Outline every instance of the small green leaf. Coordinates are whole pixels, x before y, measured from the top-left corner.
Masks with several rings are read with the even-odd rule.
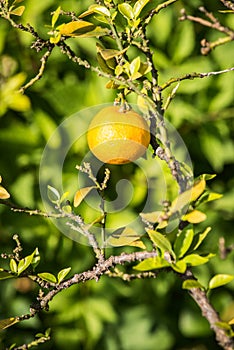
[[[184,256],[185,254],[189,249],[192,243],[194,235],[194,232],[192,228],[187,228],[182,231],[176,239],[174,247],[175,255],[176,253],[177,258],[180,258]]]
[[[134,267],[135,270],[142,271],[148,271],[150,270],[164,268],[170,266],[170,264],[163,258],[159,256],[155,256],[157,257],[145,259],[135,266]]]
[[[59,17],[61,9],[61,6],[59,6],[54,13],[52,17],[51,23],[52,27],[53,29]]]
[[[48,192],[47,190],[48,197],[51,202],[56,204],[60,202],[60,195],[58,191],[58,190],[53,187],[49,185],[48,186]]]
[[[2,320],[0,320],[0,330],[6,329],[7,328],[20,321],[15,317],[10,317],[10,318]]]
[[[173,250],[170,242],[165,236],[158,232],[153,230],[148,229],[146,230],[151,240],[156,246],[157,247],[163,252],[169,252],[175,259],[175,254]]]
[[[17,274],[18,270],[17,262],[13,259],[10,259],[10,269],[12,272]]]
[[[74,198],[74,207],[78,207],[84,199],[89,193],[91,190],[96,188],[96,186],[88,186],[90,187],[85,187],[78,190],[75,195]]]
[[[25,6],[20,6],[11,11],[10,12],[11,15],[22,16],[23,13],[25,9]]]
[[[185,280],[182,285],[182,288],[185,289],[189,290],[195,288],[204,289],[204,288],[197,280],[193,280],[189,279],[190,280]]]
[[[71,269],[71,267],[67,267],[69,268],[66,268],[60,271],[59,272],[57,276],[57,279],[58,283],[61,283],[62,279],[63,281],[64,279],[70,271]]]
[[[52,44],[56,44],[60,41],[61,37],[61,33],[57,32],[56,33],[55,31],[54,36],[50,37],[50,43]]]
[[[209,289],[213,289],[227,284],[233,280],[234,279],[234,275],[226,274],[217,274],[210,280],[209,285]]]
[[[183,273],[181,274],[185,273],[187,266],[187,265],[184,259],[180,260],[175,263],[172,263],[171,266],[173,270],[179,273]]]
[[[133,8],[127,3],[121,3],[123,4],[119,4],[118,7],[119,11],[125,18],[129,20],[129,19],[133,19],[134,17]]]
[[[206,181],[210,180],[216,177],[216,174],[203,174],[199,176],[200,179],[204,179]]]
[[[18,275],[19,275],[28,268],[31,263],[32,263],[35,251],[31,254],[32,255],[27,256],[19,261],[18,268]]]
[[[198,266],[204,264],[208,262],[210,258],[214,256],[213,254],[209,254],[208,256],[204,257],[197,254],[190,254],[185,257],[184,260],[186,263],[187,264],[191,266]]]
[[[57,279],[56,278],[53,274],[45,272],[46,273],[39,273],[37,276],[46,281],[52,283],[57,283]]]

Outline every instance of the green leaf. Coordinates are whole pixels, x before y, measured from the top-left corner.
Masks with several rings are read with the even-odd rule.
[[[138,0],[135,4],[133,8],[134,17],[137,18],[140,14],[143,9],[151,0]]]
[[[234,275],[226,274],[216,274],[209,282],[209,289],[213,289],[227,284],[233,280],[234,279]]]
[[[12,272],[17,274],[18,270],[17,262],[13,259],[10,259],[10,269]]]
[[[185,254],[189,249],[192,243],[194,235],[194,232],[192,228],[187,228],[182,231],[176,239],[174,247],[175,255],[176,253],[177,258],[180,258],[184,256]]]
[[[14,278],[14,276],[10,273],[1,268],[0,269],[0,280],[2,280],[10,278]]]
[[[52,17],[51,23],[52,27],[53,29],[55,25],[55,24],[57,21],[59,17],[61,9],[61,6],[59,6],[54,13]]]
[[[53,274],[45,272],[46,273],[41,273],[37,274],[37,276],[46,281],[52,283],[57,283],[57,279],[56,278]]]
[[[182,288],[185,289],[189,290],[195,288],[204,289],[204,285],[203,287],[197,280],[187,279],[189,280],[185,280],[182,285]]]
[[[125,18],[129,20],[130,19],[134,19],[134,17],[133,8],[127,3],[121,3],[123,4],[119,4],[118,7],[119,11]]]
[[[57,276],[57,279],[58,283],[61,283],[62,279],[63,281],[64,279],[70,271],[71,269],[71,267],[67,267],[69,268],[62,269],[61,272],[60,270]]]
[[[204,264],[208,262],[210,258],[214,256],[213,254],[209,254],[208,256],[204,257],[197,254],[190,254],[185,257],[184,260],[186,263],[187,264],[191,266],[198,266]]]
[[[18,275],[19,275],[28,268],[31,263],[32,263],[35,251],[31,254],[32,255],[27,256],[19,261],[18,268]]]
[[[25,9],[25,6],[20,6],[11,11],[10,12],[11,15],[22,16],[23,13]]]
[[[135,266],[134,267],[135,270],[142,271],[148,271],[150,270],[164,268],[170,266],[170,264],[163,258],[159,256],[155,256],[157,257],[145,259]]]
[[[60,201],[60,195],[58,191],[58,190],[53,187],[49,185],[47,187],[48,191],[47,192],[49,200],[53,203],[58,204]]]
[[[185,273],[187,266],[187,265],[184,259],[180,260],[175,263],[172,263],[171,266],[173,270],[179,273],[183,273],[181,274]]]
[[[0,320],[0,330],[6,329],[7,328],[20,321],[15,317],[10,317],[10,318],[2,320]]]
[[[80,189],[75,193],[74,200],[74,207],[78,207],[84,199],[89,193],[91,190],[96,188],[96,186],[88,186],[90,187],[85,187]]]
[[[157,247],[163,252],[169,252],[175,259],[175,254],[173,250],[170,242],[165,236],[158,232],[153,230],[148,229],[146,230],[151,240],[156,246]]]
[[[182,220],[187,221],[190,223],[195,224],[205,221],[207,217],[204,213],[198,210],[193,210],[189,212],[182,217]]]
[[[90,38],[94,37],[99,38],[99,37],[109,35],[110,33],[109,29],[105,28],[102,28],[101,26],[97,26],[94,28],[95,29],[82,34],[76,34],[73,36],[79,36],[79,38]]]

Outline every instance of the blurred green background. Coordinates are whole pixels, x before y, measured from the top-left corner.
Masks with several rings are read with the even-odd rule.
[[[82,285],[75,286],[59,294],[51,303],[49,313],[44,312],[34,319],[20,323],[0,333],[0,348],[3,349],[13,343],[21,344],[32,340],[35,333],[52,327],[52,339],[48,344],[41,345],[41,349],[67,349],[150,350],[219,349],[207,322],[187,293],[181,289],[181,282],[176,275],[161,273],[156,280],[137,280],[130,283],[104,277],[97,283],[92,281]],[[77,111],[100,104],[113,102],[116,93],[105,88],[106,81],[71,62],[56,49],[51,55],[42,79],[25,92],[28,99],[14,100],[14,89],[37,74],[41,55],[30,49],[32,38],[29,34],[15,30],[4,20],[0,18],[0,74],[1,88],[0,111],[0,172],[3,178],[3,184],[11,194],[11,200],[18,205],[33,208],[42,208],[39,187],[39,171],[41,156],[46,144],[53,132],[60,123]],[[204,285],[215,273],[233,273],[234,252],[225,260],[220,260],[218,253],[218,239],[224,236],[227,244],[233,243],[234,199],[234,73],[228,73],[219,76],[182,82],[166,116],[177,129],[189,150],[196,176],[202,173],[216,173],[217,177],[209,184],[213,190],[224,194],[223,198],[204,208],[209,218],[199,227],[212,226],[212,232],[206,242],[207,251],[216,252],[217,256],[207,265],[194,269],[194,273]],[[233,66],[233,42],[217,48],[208,56],[203,58],[200,53],[200,41],[204,36],[208,40],[215,40],[220,34],[212,30],[187,22],[178,21],[181,8],[185,7],[192,15],[200,15],[197,8],[202,5],[215,13],[224,25],[234,26],[234,15],[217,12],[222,8],[220,1],[196,0],[192,2],[181,1],[160,12],[154,19],[148,31],[154,53],[155,63],[159,70],[161,84],[171,77],[192,72],[204,72],[224,69]],[[72,266],[72,273],[80,272],[91,267],[94,261],[91,249],[67,238],[48,220],[11,212],[9,208],[0,206],[0,252],[10,252],[14,247],[13,234],[18,233],[23,243],[24,253],[29,255],[37,245],[41,255],[39,270],[55,273],[68,266]],[[37,294],[37,287],[23,279],[1,281],[0,296],[0,319],[26,313]],[[48,25],[51,19],[50,13],[60,5],[63,9],[79,13],[87,8],[94,1],[60,1],[50,0],[38,2],[25,0],[26,9],[21,20],[32,25],[43,37],[47,37]],[[225,321],[234,317],[233,282],[225,287],[214,290],[210,295],[210,299]],[[65,185],[71,192],[76,190],[77,174],[75,167],[87,151],[87,145],[83,143],[72,148],[63,173]],[[95,39],[71,39],[70,44],[77,54],[95,64]],[[137,174],[131,166],[124,169],[125,175],[132,172],[132,180],[137,183]],[[135,206],[136,211],[144,197],[143,192]],[[118,254],[122,249],[113,249],[109,253]],[[131,103],[137,101],[131,97]],[[6,266],[3,259],[1,266]]]

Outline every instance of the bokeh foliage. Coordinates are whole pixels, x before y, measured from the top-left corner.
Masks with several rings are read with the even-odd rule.
[[[51,342],[40,347],[46,349],[96,349],[151,350],[190,349],[192,344],[198,349],[218,349],[208,324],[186,292],[181,289],[181,282],[172,274],[161,273],[155,280],[137,280],[129,283],[104,277],[97,283],[92,281],[83,285],[75,286],[60,294],[51,302],[50,313],[43,313],[37,318],[19,324],[0,334],[1,347],[14,343],[28,342],[33,339],[33,334],[49,327],[53,329]],[[106,80],[71,62],[58,51],[53,52],[41,80],[25,92],[24,98],[14,93],[24,80],[32,78],[38,72],[40,55],[29,48],[31,41],[30,35],[13,29],[6,21],[0,19],[0,65],[1,69],[0,132],[0,167],[4,185],[8,190],[16,204],[33,208],[42,208],[40,197],[38,172],[42,152],[51,134],[62,121],[74,113],[88,107],[113,101],[116,95],[113,91],[105,88]],[[217,253],[208,265],[196,268],[195,273],[205,285],[211,276],[218,273],[233,273],[233,252],[226,261],[218,256],[218,243],[220,237],[225,237],[227,244],[232,244],[234,212],[234,177],[234,106],[233,102],[234,76],[232,72],[219,76],[182,82],[166,116],[177,129],[188,147],[196,175],[203,173],[216,173],[217,177],[209,183],[213,190],[224,194],[223,198],[203,208],[209,218],[200,227],[212,226],[212,231],[206,243],[207,252]],[[190,22],[179,22],[180,9],[184,7],[192,14],[198,15],[198,6],[204,5],[215,13],[224,24],[234,27],[234,15],[218,13],[222,5],[217,1],[213,2],[196,0],[192,2],[181,1],[167,8],[154,18],[149,30],[155,62],[160,72],[160,83],[172,77],[191,72],[204,72],[224,69],[233,65],[233,43],[218,47],[206,57],[200,54],[200,40],[205,36],[209,41],[218,37],[215,31]],[[73,271],[79,272],[90,267],[93,261],[90,248],[72,241],[60,233],[49,220],[13,213],[1,206],[0,238],[1,252],[11,251],[14,243],[10,237],[18,232],[28,255],[38,246],[42,257],[40,269],[55,273],[70,265]],[[34,284],[23,279],[2,281],[0,292],[0,319],[26,313],[35,293]],[[26,10],[22,17],[23,23],[29,23],[46,38],[48,30],[45,25],[51,22],[50,13],[60,5],[66,11],[83,12],[93,1],[56,1],[37,2],[25,0]],[[234,312],[233,292],[234,286],[232,282],[224,288],[211,292],[210,299],[225,320],[232,319]],[[77,176],[75,167],[87,149],[85,145],[74,145],[65,168],[64,178],[68,188],[75,191]],[[72,47],[78,55],[95,63],[95,39],[72,39]],[[1,95],[8,90],[11,97]],[[126,166],[126,175],[132,169]],[[130,102],[137,103],[133,97]]]

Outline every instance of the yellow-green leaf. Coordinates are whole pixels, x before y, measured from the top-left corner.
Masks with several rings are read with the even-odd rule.
[[[135,266],[134,267],[135,270],[142,271],[148,271],[150,270],[164,268],[170,266],[170,265],[166,260],[159,256],[155,256],[157,257],[145,259]]]
[[[202,180],[197,181],[192,188],[191,194],[191,198],[190,201],[192,202],[197,200],[204,191],[206,186],[206,181],[204,179],[200,179]]]
[[[62,35],[69,36],[73,36],[83,34],[92,30],[95,28],[95,25],[89,22],[84,21],[80,20],[81,21],[73,21],[68,23],[64,23],[57,27],[56,29],[59,30],[60,34]]]
[[[11,11],[10,12],[11,15],[22,16],[23,13],[25,9],[25,6],[20,6]]]
[[[96,188],[95,186],[91,186],[89,187],[85,187],[78,190],[75,195],[74,200],[74,207],[78,207],[83,200],[88,194],[92,189]]]
[[[52,274],[50,273],[44,272],[46,273],[39,273],[37,276],[44,280],[48,282],[56,283],[57,281],[56,277]]]
[[[133,242],[137,241],[137,246],[139,246],[139,234],[131,228],[128,228],[128,227],[120,231],[118,230],[115,234],[115,232],[109,237],[107,242],[112,246],[119,246],[134,245]],[[143,248],[143,245],[140,244],[140,248]]]
[[[184,289],[188,289],[189,290],[195,288],[205,289],[204,288],[197,280],[187,279],[189,280],[185,280],[182,285],[183,290]]]
[[[0,185],[0,199],[7,199],[11,196],[10,195],[6,189]]]
[[[144,220],[151,223],[155,223],[157,222],[159,217],[161,216],[163,212],[161,211],[153,211],[155,212],[145,213],[140,213],[140,215],[142,218]]]
[[[175,253],[178,258],[179,258],[183,257],[190,247],[192,243],[194,235],[194,232],[192,228],[187,228],[182,231],[176,239],[174,247]]]
[[[140,14],[143,9],[151,0],[138,0],[135,4],[133,8],[133,10],[135,18],[137,18]]]
[[[233,280],[234,279],[234,275],[226,274],[216,274],[209,282],[209,289],[213,289],[227,284]]]
[[[0,330],[6,329],[7,328],[20,321],[15,317],[10,317],[10,318],[2,320],[0,320]]]
[[[15,276],[10,273],[1,268],[0,269],[0,280],[11,278],[15,278],[13,277]]]
[[[207,218],[206,214],[205,214],[202,212],[198,210],[194,210],[184,215],[182,218],[184,221],[188,221],[190,223],[196,224],[202,222]]]
[[[107,17],[110,17],[110,12],[106,7],[98,5],[91,5],[88,10],[83,13],[78,17],[81,18],[82,18],[90,15],[95,13],[100,14]]]
[[[134,17],[133,8],[129,5],[131,4],[125,3],[121,3],[123,4],[119,4],[118,7],[119,11],[123,16],[129,20],[129,19],[133,19]]]
[[[191,266],[197,266],[207,263],[209,261],[210,257],[215,256],[212,254],[205,257],[201,256],[197,254],[191,254],[189,255],[188,255],[183,259],[186,263],[187,264]]]
[[[172,263],[171,266],[173,270],[179,273],[183,273],[182,274],[186,271],[187,265],[184,259],[182,260],[180,260],[175,263]]]
[[[55,24],[57,21],[60,14],[61,8],[60,6],[59,6],[54,13],[52,17],[51,23],[52,27],[53,29],[55,25]]]
[[[157,247],[163,252],[168,252],[174,257],[175,257],[175,253],[173,252],[172,247],[170,242],[165,236],[158,232],[150,229],[148,229],[146,230],[151,240],[156,246]]]

